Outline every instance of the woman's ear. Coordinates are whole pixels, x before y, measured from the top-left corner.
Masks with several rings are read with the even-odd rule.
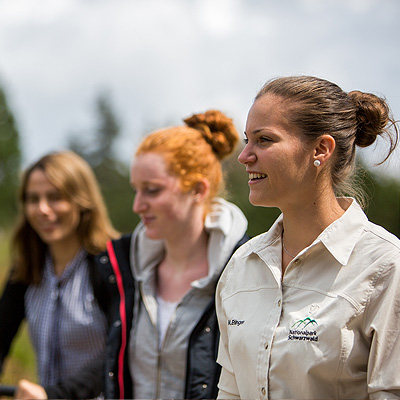
[[[335,149],[336,145],[335,139],[330,135],[325,134],[321,136],[317,139],[316,144],[314,151],[314,165],[321,165],[327,162],[333,154]]]
[[[200,180],[193,186],[192,193],[195,198],[197,202],[203,201],[208,195],[210,190],[210,185],[208,180],[204,178]]]

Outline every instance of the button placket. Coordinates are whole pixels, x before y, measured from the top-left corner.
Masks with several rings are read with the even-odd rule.
[[[104,264],[108,263],[108,259],[109,260],[107,256],[103,255],[105,256],[101,256],[100,261],[100,263]]]

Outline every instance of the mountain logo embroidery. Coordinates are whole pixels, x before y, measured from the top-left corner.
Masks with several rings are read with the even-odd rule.
[[[294,323],[289,330],[288,340],[303,341],[314,342],[318,342],[319,338],[318,333],[315,327],[319,325],[316,320],[309,317],[306,318],[299,320]],[[309,328],[315,328],[310,330]]]
[[[300,320],[293,324],[291,328],[295,328],[298,329],[302,327],[303,329],[307,327],[310,324],[314,325],[318,325],[318,323],[314,320],[316,319],[312,319],[308,317],[303,320]]]

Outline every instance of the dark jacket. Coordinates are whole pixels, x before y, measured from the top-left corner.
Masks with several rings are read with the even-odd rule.
[[[133,392],[128,359],[130,334],[134,304],[135,285],[131,270],[129,258],[131,234],[109,243],[108,252],[96,257],[106,286],[107,296],[111,299],[112,317],[109,334],[105,369],[106,373],[104,394],[106,398],[114,399],[121,398],[132,398]],[[193,399],[197,398],[210,399],[217,397],[217,385],[220,373],[220,367],[216,362],[219,339],[219,332],[215,309],[214,298],[206,308],[200,321],[191,333],[188,350],[185,392],[185,399]],[[249,239],[245,234],[237,244],[235,249]]]

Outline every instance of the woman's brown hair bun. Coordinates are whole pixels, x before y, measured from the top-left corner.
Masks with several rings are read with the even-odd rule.
[[[355,144],[360,147],[367,147],[374,143],[378,135],[381,135],[385,130],[390,120],[389,117],[389,108],[387,104],[384,100],[373,94],[359,91],[353,91],[348,94],[356,108],[357,127]]]
[[[195,114],[190,117],[185,119],[184,121],[187,126],[200,131],[204,138],[211,146],[218,159],[221,160],[233,152],[239,140],[239,135],[231,119],[221,112],[217,110],[209,110],[201,114]]]

